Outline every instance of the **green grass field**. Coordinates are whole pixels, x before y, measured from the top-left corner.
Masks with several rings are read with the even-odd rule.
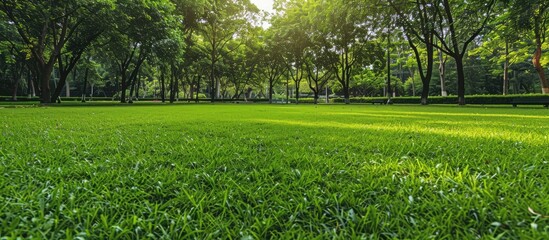
[[[181,239],[227,238],[240,239],[285,238],[412,238],[459,239],[474,238],[549,239],[549,110],[538,108],[497,108],[438,106],[417,106],[323,105],[203,105],[52,107],[0,108],[0,237],[127,239],[150,238]]]

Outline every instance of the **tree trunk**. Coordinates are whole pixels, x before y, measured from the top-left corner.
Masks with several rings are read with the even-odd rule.
[[[66,80],[68,75],[61,73],[60,72],[59,81],[55,87],[54,93],[52,95],[52,99],[54,100],[58,100],[60,97],[61,92],[65,86],[67,82]]]
[[[12,91],[12,95],[11,97],[13,101],[16,101],[17,99],[17,94],[19,86],[19,84],[23,75],[24,67],[23,63],[21,63],[20,68],[21,69],[16,69],[18,68],[17,66],[18,64],[14,65],[16,66],[13,72],[13,82],[14,80]]]
[[[16,101],[17,101],[17,96],[18,88],[20,80],[20,78],[19,78],[17,79],[16,79],[14,84],[13,84],[11,100]]]
[[[196,86],[197,86],[196,93],[196,98],[195,102],[198,103],[199,103],[199,98],[200,88],[201,76],[203,76],[199,74],[197,77],[197,81]]]
[[[179,101],[180,97],[179,93],[180,95],[179,86],[179,81],[177,81],[176,84],[176,90],[177,88],[176,95],[176,101]]]
[[[416,90],[415,81],[414,71],[411,70],[410,73],[412,81],[411,84],[412,82],[412,96],[414,96],[415,98],[416,94]]]
[[[210,42],[212,49],[210,56],[210,94],[211,102],[213,103],[215,102],[216,94],[218,92],[218,88],[216,92],[216,85],[217,83],[215,74],[215,68],[217,57],[217,31],[212,31],[212,36]],[[215,21],[212,24],[212,30],[216,28],[217,25]]]
[[[53,68],[44,68],[46,69],[41,69],[40,74],[40,86],[41,84],[40,95],[41,103],[45,104],[52,103],[50,87],[51,75]]]
[[[289,101],[289,80],[287,80],[286,83],[286,104],[287,104],[291,103]]]
[[[344,93],[344,98],[345,104],[350,104],[350,93],[349,86],[346,84],[345,84],[343,89]]]
[[[273,94],[273,80],[271,79],[269,79],[269,104],[272,104],[273,102],[272,96]]]
[[[245,97],[245,101],[247,101],[247,100],[252,98],[252,95],[253,89],[249,87],[246,91],[245,95],[244,93]]]
[[[143,92],[143,95],[140,97],[145,98],[149,95],[147,95],[148,88],[146,80],[144,79],[141,83],[142,88]]]
[[[121,87],[120,102],[122,103],[126,103],[126,95],[127,83],[126,74],[124,73],[122,73],[121,78]]]
[[[387,99],[387,104],[392,104],[392,97],[391,78],[391,64],[390,49],[391,45],[390,36],[390,31],[389,29],[389,34],[387,37],[387,45],[388,43],[387,50]]]
[[[532,61],[538,75],[541,83],[542,93],[545,94],[549,94],[549,82],[546,77],[543,67],[541,64],[542,49],[541,48],[541,39],[536,39],[537,46]]]
[[[37,71],[32,77],[32,85],[33,97],[40,96],[41,96],[41,87],[39,74]]]
[[[173,90],[174,92],[173,96],[174,94],[174,100],[173,98],[172,103],[179,100],[179,82],[178,77],[174,71],[173,75],[174,81],[174,86]]]
[[[114,84],[115,90],[113,94],[112,99],[113,102],[115,100],[115,96],[114,94],[118,94],[120,90],[120,85],[118,73],[114,76],[115,83],[114,81]],[[106,95],[106,92],[104,92],[104,95]]]
[[[432,76],[434,65],[434,48],[432,44],[431,44],[427,46],[427,69],[425,75],[421,74],[422,77],[423,75],[422,82],[423,87],[422,89],[421,100],[421,104],[423,105],[427,105],[428,103],[428,99],[430,87],[430,83]],[[432,35],[431,38],[432,40]]]
[[[136,88],[136,83],[138,80],[141,65],[144,61],[145,59],[140,53],[140,55],[135,66],[130,75],[129,79],[128,79],[130,84],[129,101],[129,103],[133,103],[133,97],[134,91]],[[138,91],[139,91],[138,87],[137,90]]]
[[[216,102],[215,101],[215,83],[216,83],[213,71],[214,67],[212,65],[212,67],[210,75],[210,98],[212,103]]]
[[[73,62],[69,62],[67,66],[63,65],[65,64],[62,59],[62,55],[58,56],[58,63],[59,81],[56,87],[52,96],[53,100],[59,99],[60,96],[63,89],[65,87],[66,97],[70,97],[70,87],[68,79],[68,77],[71,71],[73,71],[73,81],[76,77],[76,63],[80,57],[77,57],[75,61]]]
[[[188,100],[189,98],[188,102],[190,102],[191,98],[192,99],[194,95],[195,85],[193,82],[193,81],[192,77],[188,77],[190,78],[189,81],[190,85],[189,83],[189,93]]]
[[[326,96],[325,103],[328,104],[329,103],[328,88],[327,86],[325,89],[325,98]]]
[[[90,68],[86,67],[84,75],[84,82],[82,90],[82,95],[81,102],[86,102],[86,92],[88,80],[88,73],[89,69]]]
[[[161,99],[162,103],[165,103],[165,70],[161,70]]]
[[[65,84],[65,91],[66,97],[70,97],[70,82],[68,79]]]
[[[31,71],[29,68],[27,71],[27,97],[29,98],[34,97],[35,93],[34,86],[32,78]]]
[[[445,89],[445,69],[446,71],[445,65],[446,61],[443,57],[443,52],[441,51],[440,50],[438,55],[439,57],[439,74],[440,80],[441,96],[445,97],[448,95],[446,90]]]
[[[503,81],[503,87],[502,94],[504,95],[508,95],[509,89],[509,73],[508,75],[509,69],[509,43],[507,39],[506,38],[505,49],[505,60],[504,64]]]
[[[421,101],[421,105],[427,105],[428,103],[428,101],[429,85],[425,84],[422,85]]]
[[[140,75],[138,72],[137,77],[136,84],[135,99],[138,100],[139,100],[139,91],[141,86],[141,82]]]
[[[465,105],[465,79],[463,63],[463,58],[460,54],[456,54],[455,58],[454,58],[456,62],[457,80],[458,84],[457,86],[458,98],[458,104],[461,105]]]
[[[172,103],[174,102],[175,95],[174,88],[174,82],[173,71],[170,75],[170,79],[169,86],[170,91],[169,102]]]
[[[171,73],[170,80],[170,103],[174,103],[178,97],[179,87],[178,83],[179,83],[176,71],[177,71],[175,67],[173,65],[170,72]]]
[[[221,91],[221,82],[219,78],[216,78],[215,81],[215,95],[216,99],[221,99],[219,98],[223,99],[224,97],[225,91],[224,89],[222,94]]]
[[[133,96],[135,88],[136,83],[136,79],[138,78],[135,78],[131,80],[130,87],[130,91],[128,97],[129,97],[128,102],[129,103],[133,103]]]
[[[300,83],[296,82],[295,90],[296,90],[295,94],[296,100],[296,104],[299,104],[299,84]]]

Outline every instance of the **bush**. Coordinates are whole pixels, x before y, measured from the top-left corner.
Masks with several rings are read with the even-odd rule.
[[[299,98],[299,103],[308,104],[314,104],[314,98]],[[290,100],[291,103],[295,103],[297,99],[293,98],[291,99]],[[319,99],[318,101],[319,103],[323,103],[322,99]]]
[[[512,104],[513,99],[518,98],[525,99],[545,99],[549,98],[549,95],[536,94],[522,95],[476,95],[466,96],[465,100],[467,104],[491,105],[494,104]],[[450,96],[446,97],[436,96],[430,96],[428,100],[428,104],[457,104],[458,100],[457,96]],[[420,104],[420,97],[397,97],[392,98],[393,104]],[[387,100],[385,97],[355,97],[350,99],[351,103],[361,103],[363,104],[372,103],[372,101]],[[243,99],[215,99],[214,102],[224,102],[228,103],[237,102],[264,103],[268,103],[268,99],[247,99],[247,102]],[[107,97],[87,97],[86,101],[119,101],[119,98]],[[40,101],[39,97],[18,96],[17,102],[21,102]],[[76,97],[62,97],[61,100],[66,102],[77,101],[81,101],[81,96]],[[298,103],[309,104],[314,104],[314,98],[300,98]],[[329,103],[344,103],[344,98],[331,98]],[[139,101],[160,101],[160,98],[140,98]],[[8,102],[12,101],[10,96],[0,96],[0,101]],[[196,99],[181,99],[180,97],[179,102],[194,102]],[[199,102],[209,102],[212,100],[208,98],[200,98]],[[290,98],[290,103],[296,103],[295,98]],[[325,102],[324,98],[320,98],[318,102],[323,103]],[[165,101],[169,101],[168,97]]]
[[[548,95],[539,94],[531,95],[533,94],[529,95],[477,95],[465,96],[465,100],[466,104],[478,104],[482,105],[503,104],[512,104],[513,99],[518,98],[544,99],[549,98]],[[431,96],[427,99],[429,104],[458,104],[458,96],[450,96],[446,97],[438,96]],[[396,97],[392,99],[393,103],[398,104],[420,104],[421,100],[420,97]],[[350,99],[350,103],[371,103],[375,100],[385,100],[388,98],[382,97],[356,97]],[[333,103],[344,103],[344,98],[335,98],[330,100]]]
[[[0,102],[25,102],[34,101],[38,101],[40,100],[39,97],[30,97],[30,98],[26,96],[18,96],[16,101],[13,101],[11,98],[11,96],[0,96]]]

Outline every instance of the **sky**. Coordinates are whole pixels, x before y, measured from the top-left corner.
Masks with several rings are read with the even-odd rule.
[[[255,4],[260,10],[269,11],[267,12],[271,12],[273,11],[272,7],[273,3],[273,0],[251,0],[251,2]]]

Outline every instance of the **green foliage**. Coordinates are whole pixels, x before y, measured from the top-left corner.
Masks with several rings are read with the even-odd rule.
[[[422,90],[422,83],[420,78],[416,75],[413,77],[409,77],[405,82],[403,87],[405,92],[405,95],[409,96],[411,95],[416,96],[420,95]]]
[[[548,31],[549,4],[541,0],[465,1],[461,0],[419,1],[395,0],[388,1],[358,0],[275,0],[276,12],[269,16],[269,25],[260,26],[259,18],[264,16],[250,1],[219,0],[6,0],[0,3],[0,91],[1,95],[32,93],[38,94],[46,101],[64,91],[62,79],[71,79],[70,87],[73,95],[79,93],[76,86],[83,85],[81,70],[87,68],[79,56],[85,56],[95,63],[89,69],[93,75],[90,79],[98,92],[119,97],[136,88],[138,75],[147,75],[145,86],[151,85],[154,79],[164,79],[166,92],[179,92],[185,95],[205,94],[211,97],[230,98],[241,98],[243,94],[260,96],[285,92],[285,80],[292,79],[293,93],[319,92],[329,85],[330,91],[347,97],[380,95],[384,87],[381,79],[387,67],[387,53],[391,58],[390,69],[403,83],[412,75],[419,76],[426,75],[430,49],[426,43],[436,33],[436,44],[445,52],[444,59],[451,55],[458,58],[447,63],[445,90],[453,94],[495,94],[501,92],[503,65],[506,59],[510,59],[509,76],[511,93],[539,92],[541,85],[530,79],[535,69],[525,65],[530,64],[534,47],[540,47],[540,67],[546,70],[549,63],[547,35]],[[436,62],[433,76],[422,77],[431,92],[438,93]],[[406,88],[398,85],[397,94],[412,94],[410,83]],[[69,74],[75,72],[80,76],[73,79]],[[460,66],[459,72],[453,69],[455,63]],[[509,54],[505,52],[506,42],[509,46]],[[413,57],[417,51],[418,63]],[[47,93],[55,86],[52,94]]]
[[[531,95],[504,95],[506,96],[498,95],[472,95],[466,96],[467,102],[469,104],[490,105],[499,104],[508,105],[512,104],[514,98],[516,99],[547,100],[547,96],[540,94],[535,95],[529,94]],[[458,104],[458,97],[456,96],[440,97],[442,96],[429,96],[429,104]],[[419,104],[421,99],[418,97],[396,97],[392,98],[392,102],[396,104]],[[383,97],[356,97],[350,99],[351,103],[367,103],[378,102],[376,100],[387,99]],[[335,98],[330,101],[336,103],[344,103],[344,99],[340,98]]]
[[[333,238],[464,239],[481,238],[544,239],[549,238],[548,205],[549,195],[547,169],[549,121],[546,109],[522,109],[463,107],[341,106],[186,105],[182,106],[0,108],[0,238],[20,237],[52,239],[65,238],[165,238],[169,239],[242,238],[266,239],[271,238]]]

